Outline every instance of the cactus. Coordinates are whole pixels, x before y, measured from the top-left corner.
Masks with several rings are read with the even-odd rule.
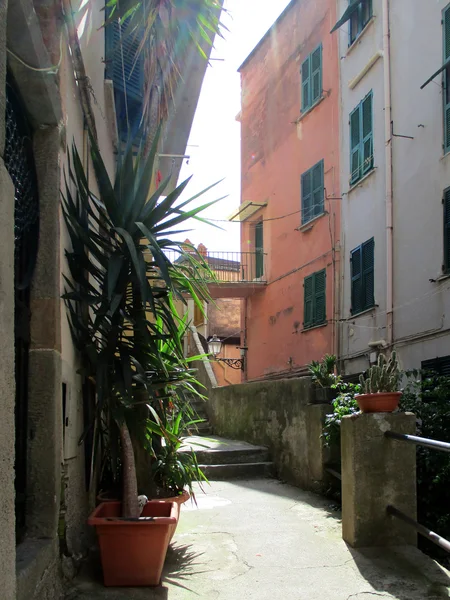
[[[360,381],[363,393],[368,394],[383,392],[394,392],[398,391],[401,374],[397,357],[396,352],[393,351],[388,361],[383,354],[379,354],[377,364],[370,367],[365,375],[361,374]]]

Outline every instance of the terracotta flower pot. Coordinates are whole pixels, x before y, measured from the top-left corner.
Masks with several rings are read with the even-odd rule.
[[[389,393],[384,393],[362,394],[354,397],[356,400],[360,409],[363,413],[386,412],[393,412],[398,406],[400,398],[402,394],[401,392],[387,392]]]
[[[98,505],[107,502],[120,502],[120,501],[117,496],[117,495],[112,492],[104,491],[100,491],[96,497],[97,506]]]
[[[184,490],[181,495],[171,497],[167,498],[161,498],[158,500],[165,502],[173,502],[177,504],[177,525],[179,520],[181,509],[181,505],[185,503],[190,497],[190,493]],[[170,537],[169,543],[171,541],[175,532],[175,528]]]
[[[172,502],[149,501],[144,507],[141,517],[151,517],[147,520],[124,520],[120,518],[121,510],[121,502],[109,502],[100,504],[93,512],[88,520],[88,524],[96,527],[99,542],[104,581],[105,586],[155,586],[159,585],[170,538],[175,530],[177,521],[178,505]]]

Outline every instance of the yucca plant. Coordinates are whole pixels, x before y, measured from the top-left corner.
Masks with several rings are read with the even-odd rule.
[[[189,294],[200,306],[208,297],[205,279],[211,275],[208,266],[192,247],[187,253],[183,244],[173,240],[174,228],[193,218],[213,203],[187,210],[193,199],[179,203],[179,198],[190,180],[187,180],[164,198],[170,176],[155,190],[151,189],[158,138],[157,134],[147,156],[141,148],[135,158],[130,143],[123,156],[119,156],[115,180],[111,181],[95,140],[90,136],[92,163],[95,171],[98,193],[92,192],[76,146],[72,147],[71,159],[62,196],[62,209],[72,247],[66,253],[70,274],[66,281],[65,301],[67,305],[70,327],[75,346],[82,359],[82,374],[96,385],[95,421],[91,424],[94,440],[93,464],[95,463],[102,424],[112,425],[109,436],[113,436],[116,425],[120,435],[123,481],[123,517],[138,517],[136,468],[129,423],[154,418],[154,406],[169,393],[196,389],[195,373],[187,366],[179,333],[179,320],[173,312],[172,297],[184,299]],[[179,264],[168,259],[167,250],[184,258]],[[170,352],[161,352],[161,343],[170,341]]]

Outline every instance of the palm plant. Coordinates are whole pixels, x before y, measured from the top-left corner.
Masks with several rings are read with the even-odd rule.
[[[212,46],[215,35],[222,35],[221,30],[226,28],[220,20],[223,0],[110,0],[107,5],[108,9],[108,17],[106,23],[119,19],[120,23],[127,22],[123,36],[139,36],[140,42],[138,50],[144,57],[145,80],[144,101],[144,119],[150,139],[154,138],[155,124],[167,119],[177,86],[182,80],[182,73],[186,71],[185,62],[191,46],[196,47],[200,55],[207,61],[207,49]]]
[[[91,137],[91,157],[98,186],[98,195],[92,192],[77,149],[74,144],[62,198],[63,213],[72,246],[66,253],[71,278],[66,278],[65,300],[68,308],[69,322],[74,344],[82,359],[82,374],[96,385],[95,419],[91,426],[94,439],[93,464],[96,459],[102,423],[111,424],[110,438],[117,426],[120,435],[123,481],[123,517],[138,517],[136,469],[130,427],[137,414],[145,421],[154,417],[154,406],[169,393],[195,389],[195,372],[186,364],[179,332],[179,320],[173,311],[172,297],[183,299],[188,293],[199,305],[208,298],[205,277],[209,272],[208,266],[192,247],[187,253],[183,244],[173,240],[173,228],[192,218],[201,218],[197,215],[213,202],[186,211],[193,199],[180,203],[179,198],[189,181],[185,181],[164,198],[164,191],[170,180],[170,175],[155,191],[151,192],[158,136],[156,135],[147,157],[141,149],[134,158],[131,143],[123,156],[119,156],[115,180],[111,182],[95,140]],[[171,262],[167,256],[167,250],[184,257],[180,264]],[[170,352],[161,352],[161,344],[170,340]]]

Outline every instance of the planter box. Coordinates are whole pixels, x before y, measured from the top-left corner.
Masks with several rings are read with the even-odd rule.
[[[190,495],[187,491],[183,491],[180,495],[167,498],[161,498],[160,501],[168,503],[172,502],[177,504],[177,525],[180,515],[181,509],[181,505],[185,503],[190,499]],[[174,528],[170,537],[169,542],[171,541],[175,532]]]
[[[179,506],[173,502],[149,501],[144,508],[140,520],[120,520],[121,508],[121,502],[109,502],[100,504],[93,512],[88,520],[88,524],[96,527],[99,544],[105,586],[154,586],[159,585],[169,542],[176,528]],[[141,518],[146,516],[148,520]]]

